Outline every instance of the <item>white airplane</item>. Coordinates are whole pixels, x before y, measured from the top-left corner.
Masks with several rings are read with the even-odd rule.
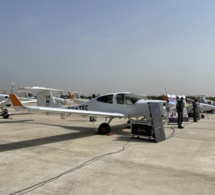
[[[81,96],[79,95],[74,95],[79,92],[73,92],[72,94],[69,92],[68,91],[68,95],[71,100],[73,100],[74,103],[79,104],[85,103],[89,101],[89,99],[81,98]]]
[[[205,112],[213,110],[215,110],[215,106],[210,104],[198,102],[199,106],[200,113],[201,112]],[[189,99],[188,100],[188,104],[187,111],[189,116],[192,116],[193,112],[193,101],[195,100]]]
[[[2,109],[8,104],[10,104],[9,99],[9,95],[5,94],[0,94],[0,109],[4,110]]]
[[[201,113],[202,112],[209,111],[215,109],[215,106],[209,104],[203,103],[199,103],[199,108]],[[187,108],[187,110],[188,116],[192,116],[193,112],[193,106],[192,102],[195,101],[189,98],[186,98],[188,105],[186,108]],[[168,97],[165,95],[163,95],[163,99],[167,101],[168,101]],[[176,106],[176,103],[175,104]]]
[[[148,102],[149,104],[150,102],[159,103],[161,110],[163,115],[165,111],[165,106],[167,106],[168,102],[161,100],[145,100],[134,94],[127,92],[123,92],[121,93],[112,93],[103,95],[95,98],[85,103],[75,106],[71,106],[67,108],[60,108],[46,107],[46,105],[42,106],[26,106],[21,103],[15,94],[10,94],[10,98],[13,106],[15,110],[22,110],[38,112],[47,113],[56,113],[61,114],[62,117],[65,117],[66,115],[75,114],[82,116],[89,116],[93,117],[100,116],[104,117],[109,118],[109,122],[100,124],[99,128],[98,130],[100,134],[106,134],[110,133],[111,129],[109,123],[115,118],[126,118],[130,121],[133,118],[143,118],[146,120],[151,120]],[[172,106],[170,103],[168,106]]]
[[[63,92],[63,90],[59,89],[46,88],[44,87],[34,86],[32,87],[21,87],[18,89],[26,89],[36,91],[37,103],[38,106],[45,106],[56,107],[60,107],[59,103],[58,105],[57,103],[65,101],[64,100],[64,99],[55,97],[52,96],[52,92],[50,91]],[[53,99],[54,98],[54,99],[50,104],[50,95]]]
[[[9,95],[5,94],[0,94],[0,107],[1,111],[0,116],[4,116],[2,117],[6,119],[7,118],[8,118],[10,114],[7,109],[4,109],[6,108],[4,107],[11,106],[11,104],[10,100]]]
[[[206,98],[206,96],[199,96],[198,98],[200,103],[203,103],[207,105],[211,105],[214,106],[214,108],[210,110],[206,110],[211,112],[214,113],[215,113],[215,106],[215,102]]]
[[[0,101],[2,101],[6,99],[9,99],[9,95],[5,94],[0,94]]]
[[[0,94],[0,107],[1,111],[0,116],[4,116],[2,117],[6,119],[9,118],[10,114],[10,113],[6,107],[10,107],[11,105],[11,103],[9,95],[5,94]],[[26,98],[21,98],[19,97],[20,100],[22,100],[22,103],[31,103],[37,101],[32,99]]]
[[[41,106],[56,107],[62,107],[62,105],[71,104],[72,102],[72,95],[70,94],[68,95],[71,95],[71,97],[68,98],[70,99],[59,98],[61,97],[55,97],[52,95],[52,91],[57,92],[61,92],[61,93],[65,90],[58,89],[48,88],[36,86],[32,86],[34,87],[21,87],[18,89],[28,90],[32,90],[36,92],[37,102],[37,106]]]

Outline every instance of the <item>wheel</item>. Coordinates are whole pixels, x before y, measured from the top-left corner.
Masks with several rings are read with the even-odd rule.
[[[111,131],[110,125],[107,123],[102,123],[99,127],[98,129],[99,133],[99,134],[104,135],[110,133]]]
[[[2,113],[3,118],[5,119],[9,118],[9,114],[8,109],[4,109]]]
[[[7,113],[3,114],[3,118],[6,119],[10,118],[9,117],[9,115],[10,114]]]

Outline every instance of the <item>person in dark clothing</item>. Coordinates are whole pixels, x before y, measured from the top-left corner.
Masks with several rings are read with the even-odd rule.
[[[193,103],[193,121],[196,122],[197,122],[199,109],[198,108],[198,99],[196,99]]]
[[[177,96],[177,102],[176,106],[178,117],[178,122],[177,120],[178,124],[178,128],[185,128],[182,126],[183,116],[183,112],[185,104],[183,100],[183,98],[182,96],[180,100]]]

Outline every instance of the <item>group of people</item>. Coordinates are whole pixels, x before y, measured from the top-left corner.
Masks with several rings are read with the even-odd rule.
[[[184,99],[182,96],[179,100],[179,98],[177,95],[177,101],[176,108],[178,116],[178,122],[177,120],[178,128],[183,129],[181,128],[185,128],[182,126],[183,118],[183,111],[185,106]],[[193,121],[196,122],[197,122],[197,120],[199,117],[199,105],[198,100],[197,98],[194,102],[193,100]]]

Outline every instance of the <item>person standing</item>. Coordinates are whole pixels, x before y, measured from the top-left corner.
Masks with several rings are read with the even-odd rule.
[[[178,122],[177,120],[178,128],[182,128],[180,129],[185,128],[182,126],[183,116],[183,112],[185,104],[183,100],[184,99],[182,96],[180,100],[178,96],[177,98],[177,101],[176,108],[178,116]]]
[[[196,99],[193,103],[193,121],[196,122],[197,122],[199,109],[198,108],[198,99]]]

